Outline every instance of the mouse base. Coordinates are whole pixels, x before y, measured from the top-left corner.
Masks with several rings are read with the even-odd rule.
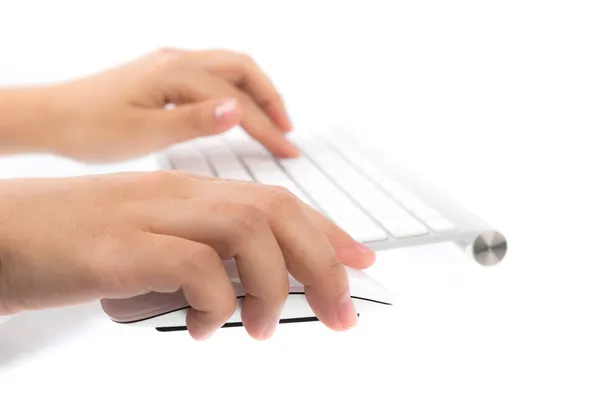
[[[320,320],[314,316],[312,317],[306,317],[292,318],[280,319],[279,324],[299,323],[310,322],[316,322]],[[187,326],[174,326],[172,327],[156,327],[155,329],[160,332],[168,332],[187,331]],[[233,322],[224,324],[221,328],[238,327],[242,327],[244,323],[240,322]],[[357,314],[357,317],[360,317],[360,314]]]

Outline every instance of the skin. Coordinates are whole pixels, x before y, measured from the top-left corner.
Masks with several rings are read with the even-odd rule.
[[[0,316],[111,298],[126,298],[150,292],[173,292],[181,290],[191,306],[187,318],[189,333],[196,340],[206,339],[230,317],[237,306],[233,289],[221,261],[234,258],[247,294],[241,314],[245,329],[255,340],[272,337],[288,292],[288,272],[305,285],[308,302],[321,322],[332,330],[345,330],[356,325],[356,313],[349,295],[345,267],[368,268],[374,261],[374,254],[334,224],[281,187],[210,178],[180,172],[158,171],[51,179],[0,180]],[[216,135],[238,124],[277,157],[294,157],[300,153],[284,136],[292,127],[280,95],[270,80],[249,57],[225,51],[161,50],[105,72],[65,83],[0,91],[0,148],[3,153],[45,152],[93,163],[116,161],[144,155],[192,138]]]

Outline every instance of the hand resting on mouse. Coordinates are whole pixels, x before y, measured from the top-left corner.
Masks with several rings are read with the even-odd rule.
[[[194,339],[206,339],[231,316],[237,305],[234,289],[222,263],[224,259],[236,259],[241,282],[247,294],[241,314],[245,330],[255,339],[267,339],[273,334],[288,293],[288,272],[305,287],[307,301],[321,322],[332,330],[345,330],[355,325],[356,317],[344,264],[354,268],[366,268],[374,262],[374,254],[316,211],[282,188],[243,182],[206,178],[180,172],[159,171],[146,173],[127,173],[54,179],[0,180],[0,316],[31,310],[63,306],[109,298],[126,298],[150,292],[174,292],[181,289],[190,307],[186,320],[189,332]]]

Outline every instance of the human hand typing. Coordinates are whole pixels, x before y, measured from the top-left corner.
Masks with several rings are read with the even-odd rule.
[[[41,87],[7,90],[0,93],[0,150],[8,153],[33,151],[57,154],[86,162],[107,162],[124,160],[152,153],[175,143],[202,136],[219,134],[239,124],[252,137],[259,141],[273,154],[280,157],[295,157],[299,152],[284,136],[292,127],[282,100],[273,84],[254,61],[247,56],[227,51],[193,51],[164,49],[104,72],[68,82]]]
[[[225,323],[236,309],[236,299],[232,285],[221,261],[235,258],[243,287],[248,295],[243,303],[242,318],[246,331],[256,339],[268,339],[275,330],[280,312],[288,294],[288,270],[296,280],[305,285],[307,300],[321,322],[333,330],[344,330],[355,325],[356,313],[349,295],[348,279],[343,264],[355,268],[366,268],[374,262],[374,254],[328,220],[284,189],[252,183],[206,178],[178,172],[160,171],[55,179],[0,180],[0,316],[26,311],[70,305],[106,298],[127,298],[150,292],[174,292],[181,289],[191,307],[187,316],[187,328],[194,339],[204,339]]]

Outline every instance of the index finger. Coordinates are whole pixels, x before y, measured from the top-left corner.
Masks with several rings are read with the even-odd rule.
[[[222,51],[197,52],[202,58],[201,64],[211,73],[217,75],[245,91],[267,114],[283,132],[290,132],[292,129],[292,125],[285,107],[282,97],[274,84],[265,73],[252,58],[246,55],[237,53]]]
[[[258,104],[284,132],[290,132],[292,129],[292,125],[288,115],[282,98],[272,81],[250,57],[241,57],[240,63],[242,68],[238,73],[238,77],[232,79],[237,80],[238,86],[245,91],[256,100]]]
[[[226,180],[210,181],[210,188],[202,188],[194,182],[189,183],[190,193],[197,198],[208,197],[218,200],[222,199],[257,206],[266,214],[269,224],[283,255],[286,268],[293,277],[304,286],[306,298],[317,318],[326,326],[335,330],[344,330],[352,327],[356,324],[357,316],[350,294],[348,274],[345,267],[327,237],[308,214],[298,198],[284,188]]]
[[[272,230],[280,245],[289,272],[297,281],[304,285],[306,298],[317,318],[328,327],[335,330],[344,330],[352,327],[356,324],[357,316],[350,294],[348,274],[344,265],[338,257],[326,236],[305,212],[299,200],[292,194],[281,188],[269,188],[262,194],[266,211],[269,216]]]

